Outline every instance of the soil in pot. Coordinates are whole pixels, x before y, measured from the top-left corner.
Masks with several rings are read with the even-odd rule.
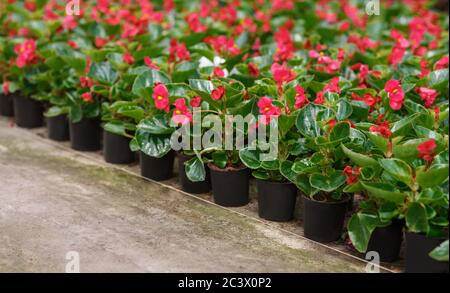
[[[74,150],[85,151],[96,151],[101,149],[101,138],[102,130],[100,124],[100,120],[97,118],[84,118],[80,121],[75,123],[71,122],[69,123],[70,127],[70,134],[71,146]]]
[[[179,181],[183,191],[190,193],[196,194],[205,193],[209,192],[211,189],[210,172],[208,168],[206,168],[206,176],[205,181],[199,182],[193,182],[189,180],[187,176],[185,171],[185,167],[184,163],[192,158],[181,153],[178,153],[178,169]]]
[[[51,117],[47,117],[47,123],[48,137],[53,140],[58,141],[66,141],[70,139],[69,129],[69,125],[68,120],[66,115],[59,115],[57,116]]]
[[[295,205],[296,201],[297,189],[295,185],[289,182],[276,182],[257,179],[258,201],[258,213],[261,218],[272,221],[284,222],[292,219],[294,215]]]
[[[331,202],[329,201],[320,201],[303,196],[303,218],[304,234],[307,238],[323,243],[335,241],[339,239],[342,233],[345,216],[348,209],[348,204],[350,197],[346,196],[344,200]]]
[[[406,244],[405,247],[405,273],[449,273],[449,262],[440,262],[431,258],[429,254],[431,251],[447,239],[441,238],[429,238],[425,235],[416,233],[406,232],[405,235]]]
[[[227,207],[237,207],[247,205],[249,201],[249,177],[248,170],[245,166],[235,167],[229,167],[225,169],[221,169],[211,164],[207,165],[210,169],[212,190],[214,202],[219,205]]]
[[[127,137],[109,132],[105,130],[103,132],[103,152],[104,160],[109,163],[116,164],[129,164],[135,161],[135,154],[131,151],[129,146],[131,139]]]
[[[16,125],[20,127],[27,128],[35,128],[43,126],[43,107],[41,102],[21,95],[22,94],[15,94],[13,98],[15,119]]]
[[[11,117],[15,116],[14,115],[13,99],[13,95],[9,94],[10,95],[2,95],[4,94],[0,95],[0,116]]]
[[[398,259],[402,241],[403,237],[403,233],[404,221],[400,220],[394,219],[390,225],[385,227],[379,227],[374,230],[369,241],[367,251],[374,251],[378,253],[380,257],[380,261],[385,262],[392,262]]]
[[[143,177],[157,181],[161,181],[169,179],[173,176],[174,152],[175,151],[171,151],[160,158],[151,157],[141,152],[140,155],[140,160],[141,174]]]

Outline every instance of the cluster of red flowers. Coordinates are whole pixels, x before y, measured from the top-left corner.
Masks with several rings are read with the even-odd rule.
[[[15,46],[15,52],[17,55],[16,61],[16,65],[20,68],[22,68],[29,65],[37,63],[39,60],[38,56],[36,53],[36,47],[37,49],[36,41],[33,39],[28,39],[22,43]]]
[[[424,159],[424,160],[429,162],[433,161],[433,160],[435,156],[436,155],[435,150],[437,147],[436,142],[434,139],[430,139],[418,145],[417,149],[419,152],[419,153],[418,157]]]
[[[352,168],[352,166],[346,166],[343,171],[343,172],[346,177],[346,181],[349,186],[358,182],[358,177],[360,174],[361,167],[356,167]]]

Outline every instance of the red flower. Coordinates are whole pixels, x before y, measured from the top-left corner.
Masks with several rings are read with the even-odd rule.
[[[2,87],[3,93],[4,95],[8,95],[9,93],[9,82],[8,80],[4,80]]]
[[[225,72],[219,67],[215,67],[213,73],[214,76],[217,77],[225,77]]]
[[[416,89],[416,91],[424,102],[426,107],[429,108],[432,106],[438,94],[436,90],[424,87],[420,87]]]
[[[295,103],[294,107],[295,109],[299,109],[308,104],[309,102],[309,101],[306,96],[304,90],[305,92],[304,88],[299,85],[297,85],[295,89],[296,90]]]
[[[76,49],[78,48],[78,46],[76,42],[71,40],[68,40],[67,43],[71,48]]]
[[[259,76],[260,72],[256,64],[252,63],[248,63],[248,71],[251,76],[255,77]]]
[[[430,162],[433,160],[436,153],[434,152],[437,146],[435,141],[434,139],[430,139],[418,145],[417,150],[421,153],[419,153],[418,157]]]
[[[192,113],[187,106],[186,103],[185,99],[181,98],[180,98],[175,101],[174,106],[175,104],[175,109],[173,113],[172,119],[175,123],[184,125],[185,124],[190,123],[192,120]]]
[[[164,84],[160,83],[157,83],[154,88],[152,96],[155,102],[156,109],[168,111],[169,107],[168,90]]]
[[[96,37],[95,40],[95,46],[98,48],[100,48],[106,45],[108,41],[109,40],[100,37]]]
[[[134,58],[129,52],[125,52],[123,55],[123,61],[128,64],[131,65],[135,62]]]
[[[200,22],[199,15],[196,13],[192,13],[188,15],[187,15],[185,19],[188,24],[190,29],[194,32],[201,32],[206,31],[207,27]]]
[[[190,101],[190,105],[193,107],[200,107],[202,100],[201,102],[201,97],[199,96],[195,96],[191,98]]]
[[[370,132],[374,132],[378,133],[385,138],[388,139],[392,136],[392,133],[389,126],[388,122],[385,121],[376,126],[371,126],[369,129]]]
[[[384,89],[388,94],[390,107],[394,110],[398,110],[402,108],[402,105],[404,101],[404,97],[405,95],[400,83],[400,81],[396,80],[389,80],[385,85]]]
[[[396,47],[393,47],[390,55],[389,56],[389,64],[394,65],[395,65],[401,62],[406,51],[406,49],[398,46],[394,46]]]
[[[81,97],[85,102],[89,103],[93,102],[93,98],[91,93],[89,92],[85,92],[87,93],[83,93],[81,96]]]
[[[213,100],[217,101],[221,99],[222,99],[223,95],[225,94],[225,90],[224,86],[219,86],[211,92],[211,96]]]
[[[331,131],[333,129],[337,122],[335,119],[331,119],[327,121],[326,124],[327,125],[331,128],[328,129]]]
[[[289,68],[288,68],[286,64],[281,65],[277,63],[274,63],[271,67],[271,71],[273,75],[273,77],[279,87],[280,87],[286,82],[292,81],[295,77],[296,76],[294,72]]]
[[[92,80],[88,77],[81,76],[80,79],[81,87],[83,88],[87,87],[88,88],[92,87]]]
[[[357,167],[353,168],[350,166],[346,166],[343,170],[344,175],[347,177],[347,184],[350,185],[354,184],[358,182],[358,177],[356,176],[360,175],[360,169],[362,168]]]
[[[145,64],[150,68],[157,70],[159,70],[159,67],[154,63],[153,62],[150,57],[146,56],[145,55],[144,59],[143,59]]]
[[[324,97],[324,93],[323,91],[319,91],[318,93],[317,91],[316,98],[313,102],[315,104],[322,105],[325,101]]]
[[[263,115],[261,118],[261,123],[266,124],[268,124],[273,116],[277,117],[281,114],[281,110],[277,107],[272,104],[272,100],[268,97],[262,97],[258,102],[257,104],[259,108],[259,113]]]
[[[172,39],[170,42],[169,55],[169,59],[171,62],[187,60],[190,60],[190,54],[186,47],[184,43],[179,43],[176,39]]]

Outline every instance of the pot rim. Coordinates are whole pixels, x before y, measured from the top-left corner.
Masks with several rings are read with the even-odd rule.
[[[268,184],[279,185],[294,185],[295,187],[295,184],[288,180],[280,182],[281,181],[276,181],[266,180],[255,178],[257,182],[270,183]]]
[[[405,234],[410,234],[422,237],[423,238],[425,238],[431,240],[441,240],[445,241],[449,239],[447,235],[447,237],[428,237],[424,234],[426,233],[421,233],[411,232],[407,230],[409,229],[405,229]]]
[[[313,202],[325,204],[331,205],[347,203],[351,200],[351,197],[347,194],[346,193],[347,198],[343,200],[331,202],[329,201],[319,201],[312,198],[308,196],[306,196],[302,191],[302,198]]]
[[[244,165],[242,165],[242,166],[235,169],[222,169],[213,164],[214,163],[208,162],[210,163],[207,163],[208,168],[212,171],[223,172],[221,173],[238,172],[249,169]]]

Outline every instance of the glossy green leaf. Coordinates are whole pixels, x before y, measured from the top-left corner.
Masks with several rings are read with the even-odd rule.
[[[326,192],[330,192],[335,190],[341,186],[345,183],[346,179],[345,175],[340,171],[336,171],[334,172],[328,176],[322,175],[324,174],[316,173],[312,174],[310,178],[310,185],[315,188]]]
[[[393,158],[394,159],[383,159],[379,160],[379,162],[383,169],[388,173],[394,178],[397,180],[402,182],[408,185],[411,185],[412,181],[412,170],[410,166],[402,160]]]
[[[409,206],[407,211],[405,215],[406,223],[409,232],[422,233],[427,233],[429,228],[429,226],[426,209],[424,205],[420,203],[416,202],[412,202]]]
[[[426,171],[424,167],[416,169],[416,180],[419,185],[423,188],[425,188],[437,186],[448,180],[449,174],[449,164],[436,164],[427,169]]]

